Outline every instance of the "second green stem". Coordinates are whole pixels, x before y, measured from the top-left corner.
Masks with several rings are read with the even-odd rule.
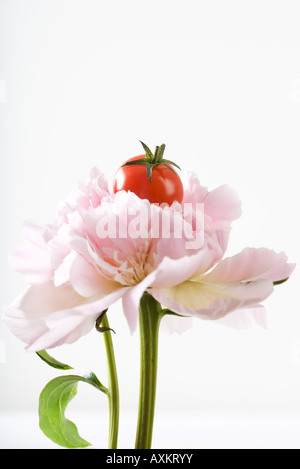
[[[119,420],[119,389],[116,366],[114,353],[112,339],[110,330],[103,332],[105,346],[107,358],[108,372],[108,390],[107,394],[109,403],[109,434],[108,449],[116,449],[117,447],[118,436]],[[109,324],[106,313],[101,322],[101,326],[109,328]]]

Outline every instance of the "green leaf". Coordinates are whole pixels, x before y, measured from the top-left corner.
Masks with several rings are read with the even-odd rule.
[[[57,360],[48,354],[46,350],[42,350],[36,353],[40,358],[48,364],[48,365],[58,369],[65,370],[69,369],[73,369],[72,367]]]
[[[151,151],[148,146],[141,141],[140,142],[142,145],[144,149],[146,155],[146,159],[147,158],[151,161],[153,160],[154,156],[152,152]]]
[[[141,165],[148,165],[149,163],[146,158],[141,158],[143,159],[140,159],[129,161],[123,164],[122,167],[128,166]]]
[[[82,378],[87,382],[88,380],[88,382],[102,392],[106,394],[108,393],[108,389],[101,383],[95,374],[91,371],[90,371]]]
[[[167,308],[163,309],[162,309],[160,313],[162,317],[163,317],[167,315],[172,315],[185,318],[189,317],[191,316],[182,315],[171,310]]]
[[[82,381],[92,385],[101,391],[107,393],[107,389],[103,386],[94,374],[90,373],[89,377],[83,377],[75,375],[61,376],[53,379],[45,386],[40,395],[39,402],[39,421],[40,427],[45,435],[58,445],[69,448],[82,448],[92,445],[79,435],[76,425],[65,417],[65,411],[69,403],[77,393],[78,382]]]
[[[160,162],[162,163],[175,166],[177,168],[180,170],[182,169],[175,163],[174,162],[167,159],[164,159]]]
[[[166,164],[162,162],[161,164],[169,169],[175,174],[176,174],[175,170],[168,164]]]
[[[290,278],[288,276],[287,278],[273,282],[273,286],[274,284],[275,286],[281,284],[285,282]]]
[[[151,184],[152,172],[153,166],[151,165],[147,165],[146,169],[148,178]]]
[[[158,148],[157,155],[157,161],[160,162],[162,160],[164,151],[165,151],[165,146],[167,145],[163,144]]]

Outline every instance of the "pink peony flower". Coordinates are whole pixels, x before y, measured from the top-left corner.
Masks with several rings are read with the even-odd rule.
[[[105,178],[97,169],[93,169],[89,183],[80,185],[59,208],[57,218],[53,225],[42,226],[30,220],[24,223],[26,241],[22,248],[12,253],[10,260],[15,270],[25,275],[29,283],[28,289],[5,310],[5,319],[12,332],[27,344],[27,350],[36,351],[73,342],[91,330],[100,313],[122,297],[123,310],[131,330],[136,328],[139,304],[142,295],[146,290],[165,307],[181,315],[215,320],[237,316],[238,322],[253,320],[264,327],[265,313],[261,304],[272,292],[274,282],[286,279],[294,269],[294,265],[287,263],[286,255],[264,248],[247,248],[233,257],[223,259],[227,246],[232,222],[241,215],[240,200],[230,187],[222,186],[210,192],[202,187],[194,174],[188,173],[183,176],[184,196],[182,204],[160,207],[140,199],[133,193],[121,191],[116,194],[110,194]],[[178,237],[178,226],[182,228]],[[189,211],[182,210],[187,206]]]

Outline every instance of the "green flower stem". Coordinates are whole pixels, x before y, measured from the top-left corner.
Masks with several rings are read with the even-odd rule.
[[[139,315],[141,356],[140,359],[140,390],[136,442],[135,449],[151,449],[153,427],[155,406],[157,374],[158,345],[159,326],[162,315],[161,305],[149,294],[146,291],[141,298]]]
[[[111,333],[109,328],[109,324],[106,313],[101,322],[102,327],[108,328],[107,330],[103,332],[105,346],[107,358],[108,370],[108,390],[107,394],[109,403],[109,432],[108,449],[116,449],[117,447],[118,436],[119,420],[119,389],[117,373]]]

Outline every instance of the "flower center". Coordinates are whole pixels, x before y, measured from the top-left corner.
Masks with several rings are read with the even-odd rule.
[[[132,254],[128,254],[116,249],[108,251],[106,251],[105,261],[109,266],[109,270],[105,269],[101,269],[104,275],[111,280],[115,281],[125,286],[134,286],[143,280],[153,269],[153,263],[151,254],[149,252],[149,242],[147,242],[142,246],[141,246],[139,251]]]
[[[152,266],[148,262],[148,257],[147,253],[137,253],[135,257],[129,257],[128,260],[129,267],[121,273],[124,284],[131,286],[135,285],[142,281],[150,272],[152,270]]]

